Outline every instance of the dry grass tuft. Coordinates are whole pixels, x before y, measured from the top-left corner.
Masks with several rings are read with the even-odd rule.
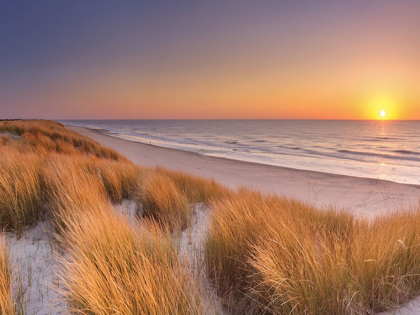
[[[162,167],[152,168],[141,168],[139,171],[140,175],[139,186],[138,203],[141,204],[142,215],[149,218],[153,218],[172,231],[181,230],[190,225],[192,213],[195,209],[191,205],[197,203],[203,203],[210,204],[212,200],[219,199],[229,195],[231,191],[213,180],[209,180],[199,177],[176,171],[168,170]]]
[[[130,224],[124,217],[106,209],[95,213],[89,211],[81,212],[68,221],[68,228],[64,236],[67,252],[66,260],[63,260],[63,272],[62,276],[67,288],[66,295],[71,314],[202,314],[205,309],[191,276],[186,275],[179,259],[178,254],[172,244],[170,236],[153,223],[140,226]]]
[[[114,202],[119,202],[126,198],[133,198],[138,190],[138,183],[139,169],[131,162],[114,151],[103,147],[90,139],[65,128],[61,124],[48,121],[19,121],[0,121],[0,131],[19,136],[15,138],[1,137],[3,143],[0,147],[0,227],[21,234],[24,227],[35,223],[43,213],[43,199],[47,200],[49,211],[54,212],[56,208],[63,209],[69,205],[59,205],[57,200],[65,201],[67,193],[87,194],[84,200],[88,200],[92,190],[86,183],[95,182],[102,183],[109,198]],[[93,196],[91,202],[96,202]],[[74,181],[72,177],[79,177]],[[94,188],[100,184],[95,183]]]
[[[10,143],[11,143],[12,140],[11,139],[9,136],[6,136],[0,135],[0,145],[4,145],[4,146]]]
[[[19,136],[2,141],[0,161],[0,212],[1,225],[19,233],[25,226],[37,222],[44,208],[55,230],[57,239],[66,253],[61,259],[62,265],[61,276],[66,285],[65,296],[69,303],[70,313],[79,314],[161,314],[184,313],[199,314],[207,312],[194,276],[186,274],[186,268],[181,261],[167,228],[184,228],[192,215],[187,196],[175,184],[173,179],[157,172],[149,173],[136,167],[133,163],[88,139],[67,130],[57,123],[37,121],[15,121],[11,122],[0,122],[0,131]],[[157,210],[155,218],[159,223],[144,219],[140,227],[114,212],[111,202],[119,202],[126,198],[133,198],[140,190],[146,201],[146,208]],[[148,175],[143,188],[139,188],[141,174]]]
[[[120,161],[101,159],[93,157],[90,157],[80,160],[83,168],[85,168],[87,172],[91,174],[104,184],[107,193],[112,202],[120,202],[124,199],[133,199],[136,195],[138,191],[140,169],[133,164],[133,163],[125,161]]]
[[[227,188],[214,181],[213,179],[209,180],[183,172],[177,171],[169,170],[163,167],[157,167],[154,171],[165,176],[170,177],[181,192],[186,195],[190,203],[209,203],[213,200],[220,199],[232,192]]]
[[[243,190],[236,195],[213,204],[215,209],[205,246],[207,271],[223,297],[232,303],[229,308],[235,313],[308,314],[369,314],[389,309],[404,302],[420,293],[420,229],[418,225],[420,212],[402,213],[368,222],[355,219],[349,214],[319,210],[297,201]]]
[[[158,221],[159,223],[173,231],[186,228],[191,220],[192,210],[188,202],[187,196],[181,192],[170,177],[156,172],[153,172],[146,175],[142,182],[140,190],[140,201],[142,205],[142,214],[144,217],[153,219]]]
[[[12,281],[11,266],[7,247],[4,235],[1,235],[0,238],[0,314],[15,314],[15,307],[12,294]]]
[[[106,159],[121,161],[129,161],[115,151],[111,149],[103,147],[91,139],[66,128],[61,124],[53,121],[33,120],[17,120],[15,121],[0,121],[0,132],[7,132],[20,137],[19,139],[11,141],[1,141],[5,145],[10,146],[23,152],[33,151],[37,152],[42,151],[71,155],[90,155]]]
[[[43,167],[43,181],[45,188],[45,196],[46,206],[54,228],[60,235],[67,229],[68,222],[73,216],[77,217],[80,212],[93,211],[104,208],[110,205],[107,199],[105,188],[103,184],[98,178],[87,172],[83,164],[73,158],[56,155],[49,158],[47,166]]]
[[[38,155],[32,154],[21,154],[4,148],[0,148],[0,227],[4,229],[16,231],[16,233],[21,234],[24,227],[35,223],[40,217],[42,213],[42,200],[40,174],[41,159]]]

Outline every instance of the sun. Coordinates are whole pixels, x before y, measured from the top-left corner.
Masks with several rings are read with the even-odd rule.
[[[397,119],[399,110],[399,105],[395,97],[387,96],[377,96],[370,99],[366,101],[366,111],[368,119],[377,120],[392,120]]]
[[[380,112],[380,116],[383,118],[387,117],[386,116],[386,111],[385,110],[381,110]]]

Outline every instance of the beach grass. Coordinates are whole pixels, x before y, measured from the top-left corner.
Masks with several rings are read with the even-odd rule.
[[[4,234],[0,235],[0,314],[15,314],[15,306],[12,293],[12,275],[10,259],[6,242]]]
[[[42,205],[41,182],[40,176],[41,158],[37,155],[33,153],[24,154],[5,149],[0,147],[0,228],[14,231],[18,234],[21,234],[25,226],[32,225],[41,217],[43,210]]]
[[[147,172],[142,181],[139,196],[139,202],[141,205],[141,212],[142,216],[148,218],[156,220],[163,226],[168,228],[172,231],[185,229],[190,223],[192,214],[192,210],[188,201],[187,195],[181,192],[179,188],[175,184],[171,177],[157,172]]]
[[[0,145],[0,227],[15,232],[20,235],[25,227],[32,225],[38,221],[47,209],[50,216],[57,208],[62,209],[64,205],[58,205],[57,200],[65,200],[66,194],[78,191],[79,194],[87,194],[84,200],[88,200],[88,196],[91,189],[83,182],[87,175],[92,176],[87,182],[97,181],[102,183],[107,194],[111,201],[120,202],[124,199],[134,198],[138,190],[138,176],[139,168],[118,153],[102,146],[90,139],[67,129],[61,124],[49,121],[21,121],[0,121],[0,132],[11,134],[16,137],[7,136],[8,141],[2,141]],[[78,177],[78,183],[70,189],[73,177]],[[91,198],[93,203],[95,198]]]
[[[18,122],[6,122],[5,130],[14,135],[0,149],[4,153],[1,157],[1,191],[4,195],[4,213],[8,215],[2,219],[3,226],[16,233],[21,233],[25,227],[37,222],[43,212],[55,230],[55,238],[65,254],[57,258],[62,263],[60,276],[65,288],[61,295],[67,299],[69,314],[174,314],[197,314],[208,313],[194,275],[187,273],[168,229],[172,226],[186,226],[186,219],[177,214],[183,212],[186,217],[191,217],[191,209],[185,193],[181,193],[171,178],[155,171],[144,188],[139,186],[145,173],[152,174],[151,170],[140,168],[119,155],[102,154],[108,150],[93,144],[91,149],[76,147],[74,140],[79,138],[58,124],[46,122]],[[172,223],[163,225],[156,217],[152,220],[143,219],[140,225],[115,212],[112,203],[134,198],[150,186],[159,182],[159,177],[164,177],[162,191],[147,200],[161,207],[168,179],[172,184],[168,201],[175,196],[172,192],[177,192],[179,200],[165,215],[158,215],[163,221]],[[55,132],[48,132],[49,128],[54,128]]]
[[[209,204],[213,200],[224,198],[222,197],[228,195],[232,192],[228,188],[218,183],[212,179],[207,179],[197,176],[192,175],[184,172],[179,171],[169,170],[161,166],[157,166],[154,170],[156,173],[164,175],[171,178],[180,191],[182,193],[187,197],[190,203],[204,203]]]
[[[70,155],[91,155],[111,160],[128,161],[127,159],[112,149],[106,148],[89,138],[81,135],[71,130],[66,128],[61,124],[53,121],[37,120],[15,120],[13,121],[0,121],[0,133],[10,133],[19,138],[15,141],[10,141],[10,136],[7,136],[8,140],[2,142],[3,145],[11,146],[20,151],[25,153],[32,151],[38,154],[45,152],[53,152]]]
[[[2,153],[0,176],[2,176],[0,184],[6,186],[0,192],[4,197],[0,203],[0,226],[21,233],[24,227],[32,224],[37,221],[45,210],[42,203],[43,199],[49,214],[65,206],[54,204],[58,200],[65,200],[66,194],[77,190],[89,196],[89,190],[83,182],[97,181],[102,183],[109,198],[114,203],[136,198],[142,202],[142,214],[147,217],[153,217],[173,230],[176,228],[183,229],[188,225],[192,214],[191,204],[200,202],[207,203],[229,193],[228,189],[214,181],[159,167],[151,169],[136,166],[120,154],[70,130],[57,122],[32,120],[24,121],[0,121],[0,131],[16,136],[4,142],[0,147]],[[83,179],[72,188],[68,187],[72,181],[71,176],[78,176]],[[93,178],[85,180],[87,174]]]
[[[231,190],[217,183],[212,179],[207,179],[185,173],[179,171],[169,170],[161,166],[154,168],[140,168],[139,192],[137,196],[137,202],[140,206],[139,209],[142,216],[156,220],[173,232],[182,230],[191,225],[191,220],[194,210],[194,204],[201,203],[210,205],[211,201],[219,199],[232,193]]]
[[[66,257],[62,259],[62,280],[65,285],[66,289],[63,293],[67,299],[70,313],[81,314],[204,314],[205,306],[195,285],[195,281],[192,275],[187,274],[179,259],[178,253],[173,245],[170,234],[152,222],[144,222],[140,225],[130,222],[122,215],[115,213],[110,207],[100,208],[96,207],[93,211],[86,209],[66,218],[66,229],[62,238],[66,251]]]
[[[53,228],[60,236],[67,228],[68,222],[74,216],[78,216],[80,212],[92,211],[112,206],[108,198],[103,182],[86,170],[83,164],[79,161],[72,158],[60,156],[51,156],[48,165],[43,170],[43,177],[45,200],[45,205],[49,214]]]
[[[205,245],[207,270],[220,295],[224,297],[231,313],[306,314],[368,314],[388,310],[407,301],[420,293],[420,244],[419,211],[399,213],[368,222],[334,210],[320,210],[295,200],[262,194],[243,189],[237,194],[213,204],[214,212],[210,225],[210,230]]]
[[[106,159],[102,159],[95,157],[84,158],[81,165],[91,174],[104,184],[107,194],[112,202],[120,202],[124,199],[134,199],[138,192],[139,177],[140,169],[132,163],[127,161],[119,161]]]

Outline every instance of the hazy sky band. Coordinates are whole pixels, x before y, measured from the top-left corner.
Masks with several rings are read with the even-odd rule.
[[[0,3],[0,118],[167,118],[298,118],[365,119],[373,118],[378,106],[386,106],[396,119],[420,119],[420,1],[367,1],[212,1],[204,4],[200,1],[54,1],[9,1]]]

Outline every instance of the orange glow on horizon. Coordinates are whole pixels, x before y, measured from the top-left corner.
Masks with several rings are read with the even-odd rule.
[[[365,106],[368,119],[377,120],[399,120],[410,119],[410,117],[406,117],[403,113],[408,111],[404,109],[407,107],[402,101],[396,100],[396,97],[392,97],[388,95],[389,96],[378,96],[373,98],[367,102]]]
[[[74,7],[68,13],[65,5],[50,6],[44,3],[45,9],[32,14],[30,7],[18,6],[7,14],[5,52],[0,61],[0,96],[0,118],[91,119],[314,119],[337,120],[420,120],[420,60],[419,1],[374,1],[367,3],[360,1],[318,3],[308,6],[298,1],[263,3],[257,2],[247,5],[207,3],[192,6],[166,5],[138,1],[130,5],[117,2],[101,5],[88,2],[89,11],[83,6],[82,16]],[[33,27],[43,20],[48,27]],[[22,17],[21,10],[28,11],[28,20]],[[65,18],[51,21],[63,13]],[[96,12],[94,20],[87,12]],[[51,24],[58,30],[50,33]]]

